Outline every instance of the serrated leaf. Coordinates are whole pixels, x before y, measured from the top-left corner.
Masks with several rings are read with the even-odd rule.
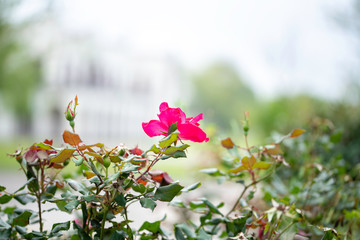
[[[122,193],[120,194],[119,195],[115,197],[115,202],[120,206],[125,207],[126,203],[126,200],[123,194]]]
[[[68,222],[58,223],[54,224],[52,227],[51,233],[53,234],[57,233],[61,231],[65,231],[69,230],[70,226],[70,221],[66,221]]]
[[[275,145],[266,146],[264,151],[262,152],[265,153],[272,155],[282,154],[284,152],[281,149],[280,144],[273,144]]]
[[[32,213],[28,211],[25,211],[17,217],[13,219],[12,224],[15,225],[23,227],[27,226],[29,224],[29,220],[32,214]]]
[[[185,144],[184,145],[177,147],[172,146],[172,147],[167,148],[163,153],[167,155],[171,155],[178,151],[182,151],[189,147],[191,145]]]
[[[9,195],[5,194],[5,195],[0,196],[0,204],[4,204],[9,202],[13,197]]]
[[[159,233],[161,231],[160,224],[162,222],[158,221],[151,223],[147,221],[146,220],[140,228],[139,231],[146,230],[153,233]]]
[[[63,134],[63,138],[64,142],[70,144],[70,145],[75,147],[79,145],[82,141],[79,136],[79,135],[66,130],[65,130]]]
[[[197,183],[191,185],[181,190],[183,192],[188,192],[196,189],[201,186],[201,182],[197,182]]]
[[[192,239],[196,238],[196,234],[189,228],[189,226],[183,223],[184,224],[176,224],[175,227],[176,228],[180,230],[189,238],[186,239]]]
[[[98,144],[87,145],[79,146],[78,149],[82,151],[82,150],[86,150],[86,149],[90,151],[92,151],[92,149],[90,148],[94,147],[103,148],[104,146],[104,144],[100,143],[96,143]]]
[[[140,203],[142,207],[151,209],[153,211],[157,205],[152,199],[146,198],[142,198],[141,200],[140,198]]]
[[[185,152],[183,151],[177,151],[171,156],[174,158],[186,158],[187,156]]]
[[[235,145],[231,139],[232,138],[227,138],[223,140],[222,139],[221,144],[222,146],[227,149],[232,149]]]
[[[297,129],[292,130],[292,131],[289,135],[290,138],[295,138],[301,135],[305,132],[306,132],[306,130],[297,128]]]
[[[200,172],[208,174],[208,175],[217,177],[218,176],[225,176],[227,175],[218,169],[216,168],[208,168],[206,169],[201,169]]]
[[[37,148],[43,150],[51,150],[55,148],[50,145],[46,144],[42,142],[41,143],[35,144],[33,145]]]
[[[173,132],[175,133],[172,133],[168,136],[159,142],[159,146],[162,148],[169,147],[173,142],[177,141],[179,133],[177,132]]]
[[[73,153],[76,151],[73,149],[63,149],[58,155],[53,158],[50,159],[50,162],[57,163],[62,163],[64,162],[73,156]]]
[[[182,186],[178,184],[180,183],[172,183],[172,184],[165,186],[159,187],[156,191],[154,197],[155,200],[157,200],[169,202],[185,187]]]
[[[75,189],[74,190],[79,192],[83,194],[84,195],[85,195],[89,193],[89,190],[82,184],[78,182],[71,179],[67,179],[67,181],[71,188]]]
[[[16,196],[13,198],[15,199],[20,203],[23,205],[25,205],[29,203],[35,202],[36,201],[36,197],[33,196],[28,194],[21,195],[23,194]]]
[[[99,163],[104,164],[104,160],[103,160],[102,156],[94,152],[92,152],[86,151],[88,152],[83,152],[86,154],[91,156],[95,158]]]
[[[152,147],[148,150],[145,152],[145,154],[149,152],[155,152],[153,153],[158,154],[159,153],[161,149],[156,146],[157,145],[152,145]]]
[[[256,162],[252,167],[252,169],[264,169],[264,170],[268,169],[271,165],[271,163],[263,162]]]
[[[64,206],[65,209],[69,212],[70,212],[76,208],[78,208],[76,207],[80,204],[79,200],[75,199],[71,201]]]
[[[203,202],[209,209],[212,213],[215,213],[220,215],[223,216],[223,214],[218,210],[216,206],[211,203],[211,202],[204,198],[202,200]]]
[[[132,163],[127,163],[120,169],[120,173],[124,173],[128,172],[137,171],[139,167],[139,166],[131,164]]]

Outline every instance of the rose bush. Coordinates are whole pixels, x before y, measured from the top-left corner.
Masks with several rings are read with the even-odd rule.
[[[337,239],[356,236],[360,218],[356,206],[359,199],[356,194],[351,195],[356,205],[349,206],[348,201],[341,196],[332,204],[333,208],[340,201],[346,219],[334,226],[330,220],[333,215],[339,216],[339,212],[332,208],[324,221],[325,227],[311,215],[311,211],[321,212],[322,205],[316,202],[319,197],[312,189],[334,184],[328,177],[331,172],[322,170],[318,177],[311,172],[311,180],[301,188],[299,179],[291,183],[292,190],[285,195],[277,191],[281,186],[275,178],[280,169],[292,169],[284,157],[289,156],[296,157],[289,145],[287,141],[301,136],[305,131],[301,129],[296,129],[276,141],[264,146],[250,146],[248,142],[249,129],[249,113],[245,113],[243,124],[245,146],[238,145],[229,137],[219,143],[229,152],[220,167],[201,170],[203,173],[218,179],[218,182],[231,181],[239,184],[239,196],[235,199],[228,199],[233,205],[216,204],[205,198],[194,199],[176,198],[182,194],[197,189],[200,185],[199,181],[185,188],[171,178],[166,171],[152,169],[158,161],[173,158],[186,158],[187,149],[191,146],[182,141],[206,142],[210,139],[197,122],[203,119],[202,113],[195,117],[189,117],[179,108],[170,108],[166,102],[160,103],[158,119],[141,124],[148,137],[163,136],[158,143],[145,150],[138,147],[130,148],[123,146],[107,147],[103,143],[85,144],[75,130],[76,107],[79,103],[77,98],[70,102],[65,112],[65,118],[69,121],[72,131],[65,130],[62,136],[66,147],[55,147],[50,139],[34,144],[24,151],[17,151],[12,155],[20,165],[27,180],[22,187],[13,193],[8,192],[5,186],[0,186],[0,239],[86,239],[174,239],[178,240],[245,239],[291,239],[323,236],[324,240]],[[152,222],[144,221],[139,228],[134,228],[128,214],[128,207],[137,202],[142,208],[153,211],[159,202],[168,202],[182,209],[181,213],[185,216],[183,222],[175,224],[170,232],[162,227],[162,220]],[[42,216],[44,203],[53,204],[54,207],[46,211],[62,211],[77,216],[67,221],[53,224],[52,229],[44,229]],[[29,203],[36,202],[38,211],[9,206],[10,200],[15,200],[25,206]],[[351,233],[337,232],[334,228],[345,222],[350,222],[347,228]],[[261,211],[251,201],[265,201],[269,206]],[[253,194],[260,189],[265,193],[263,199],[255,199]],[[295,172],[301,174],[307,171],[308,166],[298,166]],[[350,186],[355,180],[350,181],[348,175],[342,175],[344,182]],[[73,170],[63,174],[63,169],[71,165]],[[313,157],[318,147],[310,149]],[[334,192],[327,188],[325,193]],[[215,190],[221,186],[214,186]]]

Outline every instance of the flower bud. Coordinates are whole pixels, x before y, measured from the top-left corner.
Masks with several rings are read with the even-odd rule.
[[[109,156],[105,156],[103,159],[104,164],[103,162],[103,164],[105,168],[108,168],[110,166],[111,162],[110,157]]]

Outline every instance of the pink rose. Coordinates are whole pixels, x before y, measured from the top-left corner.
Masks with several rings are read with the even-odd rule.
[[[179,108],[170,108],[166,102],[162,102],[159,108],[160,112],[158,115],[159,120],[152,120],[147,123],[142,123],[142,126],[146,134],[151,137],[163,135],[164,136],[168,136],[171,132],[170,125],[176,124],[177,129],[179,132],[179,138],[182,140],[189,140],[195,142],[206,142],[210,139],[206,137],[206,133],[199,127],[198,121],[203,119],[203,113],[200,114],[194,118],[192,117],[186,118],[186,114]]]

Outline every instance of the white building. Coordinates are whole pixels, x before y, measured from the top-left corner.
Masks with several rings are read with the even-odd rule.
[[[61,135],[64,130],[70,128],[64,116],[65,110],[69,101],[77,95],[79,99],[79,105],[77,109],[76,130],[80,135],[83,141],[87,143],[101,142],[117,144],[121,142],[133,144],[144,141],[146,136],[141,127],[141,123],[157,118],[158,108],[161,102],[166,101],[171,105],[178,100],[184,101],[187,95],[183,85],[182,76],[179,65],[169,57],[141,54],[121,44],[109,46],[89,40],[84,36],[71,36],[58,30],[54,32],[52,24],[48,26],[42,26],[40,30],[46,32],[43,28],[48,28],[50,36],[41,43],[41,39],[35,42],[35,48],[41,53],[43,64],[44,83],[36,94],[33,109],[33,131],[35,139],[50,138],[61,141]]]

